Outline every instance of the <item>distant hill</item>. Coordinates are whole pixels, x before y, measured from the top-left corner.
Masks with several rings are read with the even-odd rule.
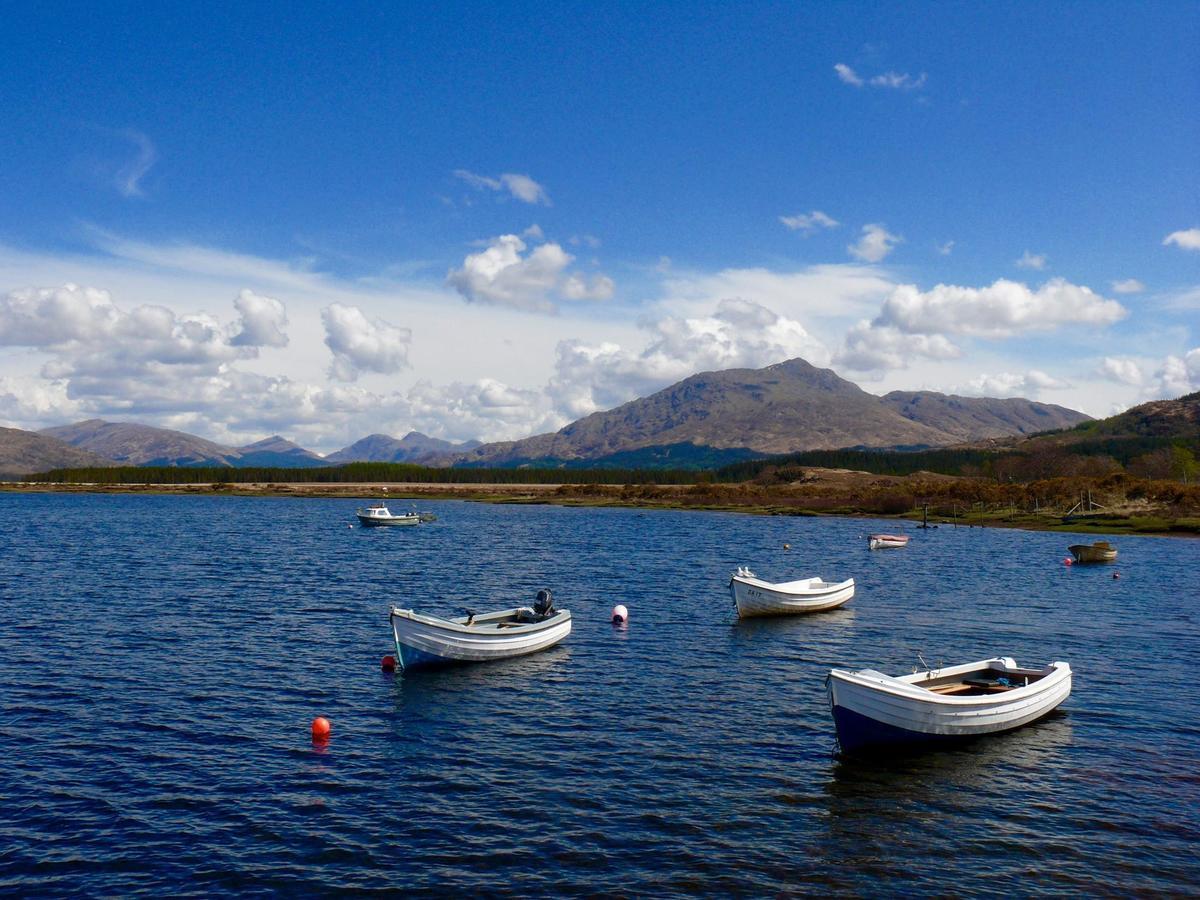
[[[929,391],[910,392],[894,391],[881,398],[883,403],[908,419],[937,429],[952,438],[952,442],[967,442],[1013,435],[1025,435],[1071,427],[1091,418],[1086,415],[1064,407],[1017,398],[1004,399],[965,397]]]
[[[303,448],[280,436],[276,435],[237,449],[239,455],[232,463],[238,467],[274,467],[295,468],[327,465],[326,460],[317,454]]]
[[[326,464],[321,457],[277,435],[242,448],[229,447],[183,432],[134,423],[118,423],[92,419],[69,425],[44,429],[40,434],[55,438],[119,464],[137,466],[221,466],[238,467],[261,466],[290,467],[317,466]]]
[[[114,465],[112,461],[94,453],[80,449],[54,437],[24,430],[0,427],[0,476],[11,477],[66,467],[106,467]]]
[[[1171,400],[1160,400],[1144,403],[1109,418],[1093,422],[1076,429],[1073,433],[1084,436],[1167,438],[1189,441],[1200,441],[1200,391]]]
[[[479,441],[471,441],[459,444],[427,436],[415,431],[411,431],[400,440],[384,434],[372,434],[343,449],[330,454],[325,458],[326,462],[339,464],[358,461],[379,462],[421,462],[437,457],[471,450],[479,445]]]
[[[1072,423],[1087,418],[1079,413],[1022,400],[1007,401],[954,397],[931,393],[890,395],[891,401],[869,393],[827,369],[818,368],[799,358],[759,369],[737,369],[697,374],[650,396],[586,417],[554,433],[515,441],[483,445],[450,461],[458,465],[513,465],[600,459],[653,447],[689,444],[714,450],[739,450],[748,457],[850,447],[890,447],[913,448],[943,446],[961,442],[964,434],[1015,434],[1037,422],[1039,428],[1051,427],[1062,418]],[[1043,423],[1041,409],[1057,411]]]
[[[212,466],[233,465],[236,458],[240,455],[238,451],[183,432],[132,423],[116,423],[93,419],[69,425],[45,429],[39,433],[58,438],[73,446],[88,450],[124,465],[193,466]]]

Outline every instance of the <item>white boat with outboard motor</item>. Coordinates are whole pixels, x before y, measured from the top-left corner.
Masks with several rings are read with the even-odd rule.
[[[739,567],[730,580],[729,586],[734,603],[740,618],[814,612],[833,609],[847,602],[854,595],[855,583],[852,578],[837,583],[827,582],[818,577],[814,577],[781,583],[771,583],[761,579],[746,567]]]
[[[855,671],[835,669],[828,674],[826,684],[839,744],[845,752],[894,745],[937,743],[1006,731],[1035,721],[1057,708],[1070,695],[1072,674],[1069,663],[1058,661],[1040,668],[1019,667],[1012,657],[999,657],[947,667],[929,668],[896,678],[870,669]]]
[[[571,630],[571,612],[554,608],[551,591],[539,590],[532,607],[522,607],[481,614],[465,609],[466,615],[450,619],[393,607],[390,616],[396,650],[396,665],[402,671],[413,668],[454,663],[500,660],[545,650],[566,638]]]
[[[409,526],[418,525],[423,521],[422,515],[415,512],[396,514],[391,513],[385,503],[381,501],[367,507],[356,510],[356,515],[362,525],[367,527],[382,526]]]

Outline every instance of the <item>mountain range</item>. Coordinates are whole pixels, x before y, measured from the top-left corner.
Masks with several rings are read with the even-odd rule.
[[[709,467],[741,459],[819,449],[855,447],[918,449],[1067,428],[1089,420],[1084,414],[1062,407],[1021,399],[968,398],[931,392],[893,392],[879,398],[834,373],[797,358],[760,369],[736,369],[699,373],[651,395],[578,420],[557,432],[509,442],[456,444],[411,431],[401,439],[375,433],[323,458],[277,435],[243,447],[229,447],[183,432],[133,423],[117,423],[94,419],[33,433],[4,428],[0,440],[0,472],[19,473],[69,466],[104,465],[311,467],[356,461],[411,462],[431,465],[502,466],[535,464],[555,466]],[[87,452],[88,456],[72,456],[63,449]]]
[[[595,463],[641,451],[644,455],[660,448],[703,447],[722,461],[811,450],[856,447],[915,449],[1071,427],[1090,418],[1064,407],[1021,399],[970,398],[930,392],[893,392],[883,397],[868,393],[829,369],[820,369],[799,358],[758,369],[737,369],[700,373],[654,394],[578,420],[557,432],[516,441],[485,444],[467,453],[435,460],[441,464],[476,465],[552,464],[583,460]]]

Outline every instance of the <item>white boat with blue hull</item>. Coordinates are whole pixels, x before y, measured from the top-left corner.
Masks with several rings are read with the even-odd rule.
[[[550,591],[539,591],[534,605],[477,615],[468,610],[466,615],[451,619],[418,613],[412,610],[393,608],[390,617],[395,641],[397,665],[401,671],[424,667],[470,662],[481,662],[511,658],[544,650],[562,641],[571,632],[571,615],[569,611],[555,609]]]
[[[807,613],[833,609],[842,605],[853,597],[856,583],[851,579],[836,583],[823,581],[819,576],[782,583],[770,583],[760,578],[747,568],[741,566],[731,578],[729,585],[734,603],[740,618]]]
[[[1054,662],[1042,668],[1022,668],[1008,656],[892,677],[873,670],[831,670],[826,682],[840,748],[849,752],[901,745],[937,744],[1011,730],[1044,717],[1058,707],[1070,695],[1072,672],[1067,662]]]

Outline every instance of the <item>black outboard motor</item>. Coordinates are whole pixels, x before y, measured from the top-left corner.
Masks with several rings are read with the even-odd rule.
[[[553,612],[553,601],[551,591],[547,589],[542,589],[538,591],[533,608],[536,614],[544,618],[550,616]]]

